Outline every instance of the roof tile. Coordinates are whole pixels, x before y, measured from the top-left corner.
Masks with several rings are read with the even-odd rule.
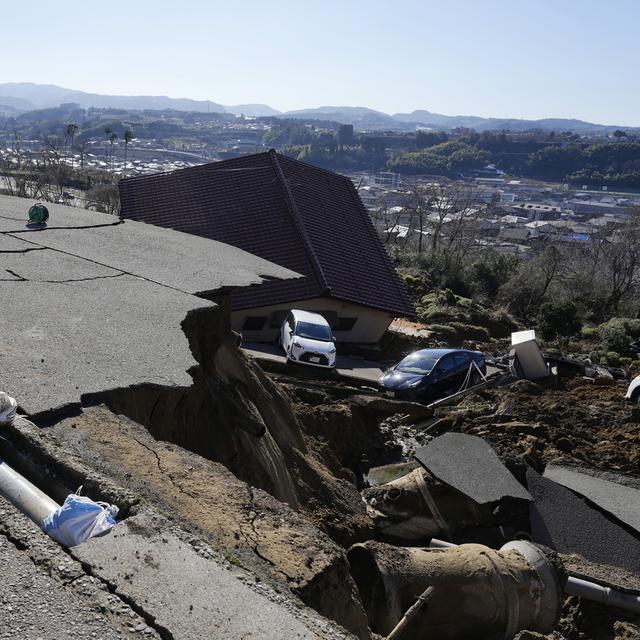
[[[416,314],[412,303],[381,242],[351,180],[338,174],[271,152],[255,154],[166,173],[125,179],[119,182],[123,217],[206,237],[235,246],[304,275],[303,279],[271,282],[232,293],[234,308],[247,308],[326,295],[404,316]]]

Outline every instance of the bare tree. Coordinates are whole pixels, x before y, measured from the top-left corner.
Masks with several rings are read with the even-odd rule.
[[[118,139],[118,135],[114,132],[112,132],[109,136],[109,140],[111,147],[111,170],[113,174],[114,168],[114,151],[113,146],[117,139]]]
[[[84,169],[85,154],[86,156],[87,151],[91,146],[91,141],[87,139],[79,142],[77,146],[80,156],[80,167]]]
[[[113,215],[117,215],[119,211],[119,195],[117,186],[113,184],[104,184],[92,188],[86,194],[85,205],[85,209],[89,209]]]
[[[423,241],[426,218],[434,203],[434,192],[431,184],[423,184],[416,180],[405,180],[406,189],[402,199],[402,206],[406,215],[410,233],[416,231],[418,235],[418,253],[421,254],[423,249]]]
[[[418,237],[417,246],[418,254],[422,254],[425,249],[425,237],[429,238],[428,248],[430,255],[439,258],[446,269],[459,269],[463,260],[475,243],[481,222],[490,215],[490,209],[483,203],[477,201],[477,195],[472,185],[443,179],[439,182],[406,181],[407,188],[404,194],[403,203],[404,214],[412,232],[416,233]]]
[[[583,299],[598,319],[604,319],[619,312],[622,303],[634,301],[640,289],[640,208],[635,208],[630,210],[628,219],[615,230],[605,228],[592,236],[589,242],[572,250],[567,260],[567,268],[571,275],[571,289],[575,294]]]
[[[133,138],[133,132],[130,128],[126,128],[124,132],[124,142],[125,146],[124,153],[124,162],[123,177],[126,177],[127,161],[127,152],[129,144]]]
[[[399,206],[393,206],[387,193],[383,193],[378,197],[371,213],[371,217],[385,244],[393,242],[398,244],[399,233],[401,229],[401,223],[403,220],[404,209]],[[406,244],[409,238],[409,234],[404,234],[404,243]]]
[[[71,140],[71,163],[73,169],[74,163],[74,139],[79,129],[78,125],[73,123],[68,123],[66,130],[66,134]],[[65,151],[67,147],[65,146]],[[66,145],[66,140],[65,141],[65,145]]]

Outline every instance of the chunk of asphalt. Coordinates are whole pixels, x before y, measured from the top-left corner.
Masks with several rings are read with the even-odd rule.
[[[636,489],[597,477],[566,467],[558,465],[548,465],[545,470],[544,477],[554,481],[581,495],[628,526],[640,532],[640,491]]]
[[[497,502],[505,498],[512,498],[532,501],[531,495],[515,478],[501,462],[489,444],[479,437],[456,433],[447,433],[433,440],[425,446],[418,449],[414,457],[419,463],[439,480],[464,494],[479,504],[485,504]]]
[[[178,640],[190,640],[196,638],[242,638],[318,640],[330,636],[335,626],[311,611],[297,607],[283,596],[277,594],[240,570],[232,571],[214,558],[204,557],[172,531],[170,522],[158,516],[142,513],[119,523],[109,535],[93,538],[71,549],[72,555],[90,569],[91,573],[113,586],[116,593],[153,624],[162,636]]]
[[[602,513],[588,505],[585,499],[558,483],[541,476],[532,469],[528,469],[526,477],[529,490],[534,500],[534,504],[530,505],[531,533],[534,541],[550,547],[563,554],[576,554],[593,563],[618,567],[640,576],[640,541],[625,529],[613,522]]]

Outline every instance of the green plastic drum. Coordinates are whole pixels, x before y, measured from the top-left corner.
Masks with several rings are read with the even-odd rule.
[[[31,223],[38,224],[45,223],[49,217],[49,213],[47,207],[40,203],[36,203],[29,210],[29,220]]]

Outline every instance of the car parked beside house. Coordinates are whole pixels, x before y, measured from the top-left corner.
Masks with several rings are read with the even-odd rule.
[[[486,372],[485,358],[481,352],[463,349],[439,348],[441,349],[423,349],[410,354],[384,374],[379,381],[384,390],[398,398],[420,401],[429,401],[446,396],[459,390],[466,380],[470,384],[477,383]]]
[[[281,327],[278,337],[278,342],[285,352],[288,361],[308,365],[327,368],[335,368],[336,360],[336,352],[335,339],[328,322],[322,315],[301,310],[293,309],[287,315]]]

